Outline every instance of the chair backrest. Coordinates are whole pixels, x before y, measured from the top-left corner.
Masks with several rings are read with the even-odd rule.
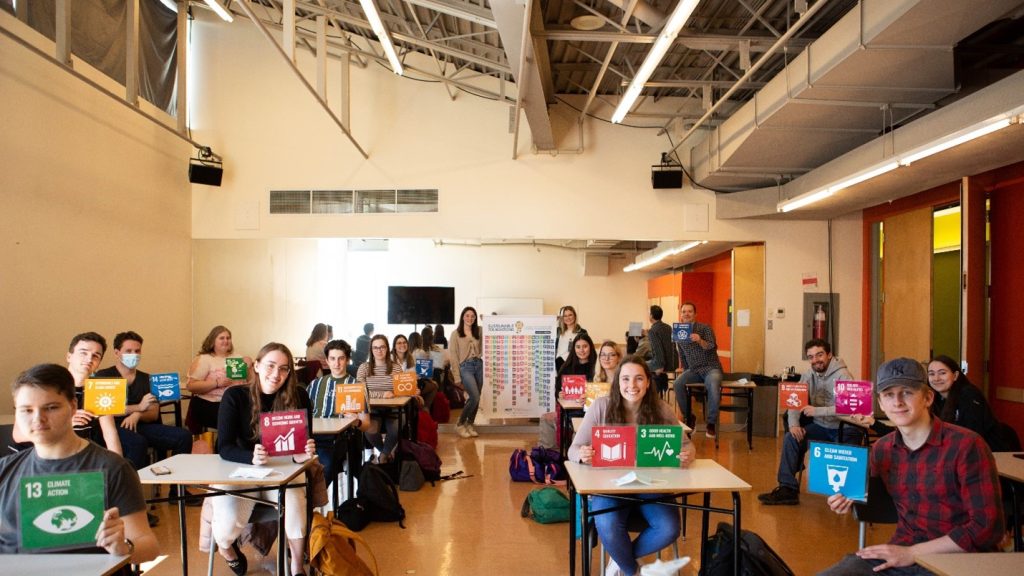
[[[869,477],[867,503],[854,503],[853,508],[854,517],[860,522],[859,547],[863,549],[866,543],[865,527],[867,523],[894,524],[898,522],[898,514],[894,503],[881,477]]]

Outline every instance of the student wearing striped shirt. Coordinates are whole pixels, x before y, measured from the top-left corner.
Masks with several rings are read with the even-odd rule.
[[[993,456],[983,439],[972,431],[943,422],[929,411],[935,397],[921,363],[909,358],[897,358],[878,367],[876,387],[881,408],[898,429],[874,443],[870,456],[870,474],[881,478],[897,509],[897,529],[888,544],[869,546],[843,558],[840,562],[819,574],[826,576],[872,575],[879,572],[892,576],[933,574],[915,563],[915,557],[923,554],[997,551],[1004,534],[1004,521],[998,476]],[[851,510],[853,502],[838,493],[827,500],[830,508],[839,515]]]
[[[350,376],[347,371],[352,347],[345,340],[331,340],[324,348],[324,353],[330,374],[322,376],[312,381],[307,390],[310,398],[314,418],[331,418],[349,415],[358,417],[354,424],[356,429],[366,431],[370,426],[370,418],[368,410],[368,396],[365,385],[362,386],[363,400],[362,412],[350,413],[343,408],[339,410],[336,401],[337,393],[341,386],[355,383],[355,379]],[[325,470],[325,477],[329,483],[336,480],[339,471],[337,466],[339,455],[343,454],[336,442],[336,435],[314,435],[318,457]]]
[[[387,336],[378,333],[370,341],[370,358],[358,368],[356,382],[366,385],[369,397],[385,399],[394,397],[393,375],[402,371],[401,367],[393,361]],[[385,463],[393,460],[393,453],[399,442],[399,421],[397,416],[371,412],[372,422],[366,436],[371,445],[379,452],[378,463]],[[383,438],[379,431],[382,419],[385,432]]]

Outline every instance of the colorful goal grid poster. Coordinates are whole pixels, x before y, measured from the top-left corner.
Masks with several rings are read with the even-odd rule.
[[[482,412],[488,418],[534,418],[555,410],[555,340],[557,321],[555,316],[495,316],[482,316],[483,360],[484,384],[482,392]]]

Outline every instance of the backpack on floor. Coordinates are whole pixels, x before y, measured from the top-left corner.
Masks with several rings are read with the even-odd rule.
[[[341,503],[337,511],[337,520],[341,522],[351,530],[358,532],[365,528],[371,521],[369,514],[363,501],[357,497],[348,499]]]
[[[549,448],[542,446],[535,446],[530,453],[531,459],[536,463],[541,463],[548,467],[551,472],[551,479],[558,481],[564,481],[567,476],[561,455],[558,450]]]
[[[564,480],[559,481],[556,478],[559,473],[559,465],[551,462],[536,461],[526,450],[518,449],[511,454],[509,462],[509,472],[513,481],[520,482],[530,482],[542,484],[564,484]]]
[[[311,574],[319,576],[376,576],[379,572],[376,559],[372,551],[363,539],[334,518],[333,513],[328,513],[327,518],[314,511],[308,542]],[[374,565],[372,570],[356,552],[353,542],[361,544]]]
[[[398,487],[388,474],[377,465],[371,464],[365,466],[359,476],[358,498],[365,508],[370,520],[382,522],[399,522],[400,527],[405,528],[403,521],[406,513],[400,503]]]
[[[435,394],[435,398],[433,404],[430,408],[430,414],[436,423],[450,423],[450,403],[447,397],[443,393]]]
[[[417,433],[416,437],[417,441],[425,443],[436,449],[438,442],[438,428],[437,424],[431,416],[429,412],[425,410],[419,410],[417,420]]]
[[[779,555],[756,533],[741,529],[740,544],[741,561],[739,575],[744,576],[794,576],[793,572]],[[709,559],[707,566],[702,566],[698,576],[723,576],[733,574],[733,527],[730,523],[722,522],[718,524],[716,534],[707,540]]]
[[[425,479],[422,471],[417,463],[411,460],[403,460],[401,466],[399,489],[402,491],[419,491],[425,483]]]
[[[532,490],[525,499],[521,510],[521,517],[530,518],[539,523],[544,524],[568,522],[570,518],[568,497],[559,489],[552,487],[545,487]]]
[[[398,449],[403,459],[408,459],[414,461],[419,467],[422,472],[424,479],[432,484],[441,479],[441,468],[442,462],[433,447],[423,442],[414,442],[401,438]]]

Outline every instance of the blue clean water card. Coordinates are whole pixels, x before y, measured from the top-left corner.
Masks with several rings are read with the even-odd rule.
[[[680,342],[689,341],[692,330],[692,323],[673,323],[672,328],[672,340],[675,342]]]
[[[433,361],[430,359],[418,359],[416,362],[416,372],[418,378],[426,378],[428,379],[433,377]]]
[[[808,491],[830,496],[839,493],[855,501],[867,502],[867,492],[869,461],[869,449],[865,447],[821,442],[810,442]]]
[[[162,373],[150,375],[150,386],[151,392],[160,402],[167,401],[181,400],[180,381],[178,373]]]

